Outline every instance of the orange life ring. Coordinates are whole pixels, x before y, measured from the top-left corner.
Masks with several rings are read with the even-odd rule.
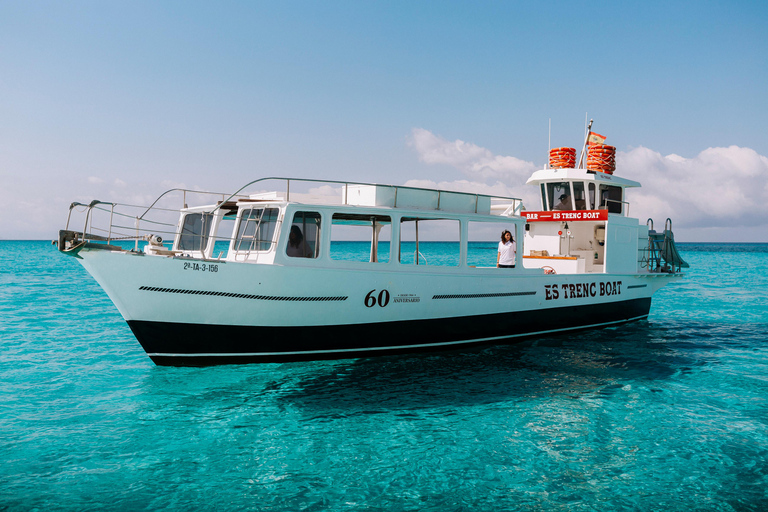
[[[575,168],[576,152],[575,148],[566,147],[552,148],[549,153],[549,163],[551,168]]]
[[[603,144],[595,144],[589,146],[587,153],[587,169],[604,173],[611,174],[615,171],[615,155],[616,149],[615,147]]]

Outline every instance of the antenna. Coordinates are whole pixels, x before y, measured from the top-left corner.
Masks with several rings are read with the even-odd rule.
[[[582,168],[582,164],[584,156],[587,146],[590,134],[591,134],[591,128],[594,120],[589,120],[588,126],[585,131],[585,138],[584,143],[577,168]]]

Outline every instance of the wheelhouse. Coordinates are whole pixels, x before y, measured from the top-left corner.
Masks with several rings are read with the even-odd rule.
[[[629,204],[626,198],[626,188],[641,187],[637,182],[609,174],[581,169],[546,169],[535,172],[526,184],[539,186],[542,211],[568,211],[605,210],[609,213],[627,216],[629,212]]]

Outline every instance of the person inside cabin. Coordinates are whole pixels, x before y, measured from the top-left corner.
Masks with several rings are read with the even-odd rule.
[[[501,235],[501,239],[498,250],[497,259],[497,268],[515,268],[516,258],[516,244],[510,230],[504,230]]]
[[[556,210],[571,210],[571,204],[570,197],[566,194],[562,194],[559,198],[560,202],[553,208]]]
[[[304,243],[304,237],[300,228],[296,225],[292,225],[289,233],[289,237],[287,249],[287,255],[293,257],[310,257],[307,253],[307,249]]]

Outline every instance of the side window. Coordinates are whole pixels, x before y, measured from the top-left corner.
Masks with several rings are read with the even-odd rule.
[[[599,186],[600,194],[600,209],[607,209],[609,213],[622,213],[622,191],[621,187],[613,186],[601,185]]]
[[[520,250],[522,246],[518,244],[518,240],[515,223],[508,221],[480,222],[471,220],[468,224],[468,235],[467,264],[471,267],[496,267],[500,249],[500,243],[502,239],[502,232],[509,231],[512,236],[512,252],[507,254],[516,254]]]
[[[460,222],[455,219],[438,219],[402,217],[400,227],[399,262],[405,264],[439,266],[458,266],[460,261]]]
[[[255,208],[242,211],[235,244],[235,251],[269,251],[272,246],[279,213],[279,209],[275,208]]]
[[[218,224],[216,237],[214,241],[213,257],[226,257],[232,240],[233,231],[237,221],[236,210],[235,211],[226,213]]]
[[[595,185],[594,183],[590,183],[588,184],[589,196],[589,209],[597,209],[596,198],[596,192]]]
[[[204,251],[207,245],[211,224],[212,226],[213,215],[205,213],[186,214],[182,225],[178,248],[179,250],[200,251]]]
[[[342,214],[337,213],[332,216],[330,258],[336,260],[367,262],[388,262],[390,254],[391,226],[391,220],[389,216],[376,215]]]
[[[545,184],[542,183],[540,187],[541,191],[541,206],[542,210],[547,211],[549,208],[547,203],[546,194],[546,189]]]
[[[583,182],[573,182],[574,201],[574,205],[576,210],[584,210],[588,209],[585,195],[584,184]]]
[[[315,212],[306,212],[300,211],[295,213],[290,229],[286,250],[286,254],[291,257],[317,258],[319,254],[319,244],[321,217],[319,213]]]

